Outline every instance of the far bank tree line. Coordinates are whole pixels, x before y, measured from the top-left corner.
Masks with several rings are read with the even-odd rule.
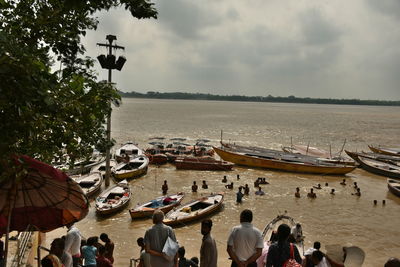
[[[291,103],[299,103],[322,104],[330,104],[353,105],[367,105],[390,106],[400,106],[400,101],[371,100],[349,99],[341,99],[319,98],[311,98],[307,97],[303,98],[292,96],[284,97],[278,96],[276,97],[269,95],[265,97],[261,96],[226,95],[219,95],[199,93],[171,92],[164,92],[166,93],[150,91],[146,93],[133,92],[125,92],[119,91],[120,97],[135,98],[142,98],[165,99],[175,99],[198,100],[234,101],[261,102]]]

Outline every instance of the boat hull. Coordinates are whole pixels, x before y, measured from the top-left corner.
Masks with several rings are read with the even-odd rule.
[[[399,152],[388,150],[390,149],[379,148],[368,145],[369,148],[372,152],[382,154],[394,156],[400,157],[400,153]]]
[[[367,171],[378,175],[397,179],[400,179],[400,167],[396,165],[394,165],[382,162],[377,161],[370,159],[366,159],[362,157],[358,157],[358,161],[361,167],[362,168]],[[381,167],[379,167],[379,165],[386,166],[392,166],[398,170],[397,172],[387,170]]]
[[[390,192],[398,197],[400,197],[400,182],[388,179],[388,188]]]
[[[343,175],[352,171],[355,169],[355,166],[335,165],[330,166],[312,165],[308,165],[303,163],[295,162],[284,162],[277,159],[269,159],[250,156],[221,149],[214,147],[214,149],[219,156],[224,160],[240,165],[261,168],[269,169],[292,172],[301,173],[321,174],[328,175]]]
[[[108,215],[113,214],[122,210],[126,208],[128,205],[132,196],[132,193],[126,181],[123,181],[115,186],[103,192],[100,196],[96,198],[96,202],[95,206],[96,210],[96,214],[101,215]]]
[[[228,171],[232,170],[234,164],[233,164],[229,162],[219,161],[214,159],[188,158],[179,158],[174,161],[176,162],[175,163],[176,169],[189,170],[200,170],[221,171]]]
[[[153,215],[154,211],[158,209],[164,212],[165,215],[167,213],[175,207],[179,206],[184,196],[182,193],[181,195],[177,195],[169,196],[167,197],[176,197],[177,199],[177,201],[169,205],[163,206],[164,207],[152,208],[148,208],[144,207],[136,209],[131,209],[129,210],[131,218],[132,219],[136,219],[150,217]]]

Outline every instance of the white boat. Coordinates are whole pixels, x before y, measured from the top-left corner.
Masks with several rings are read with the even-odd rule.
[[[128,205],[132,195],[130,188],[126,180],[124,180],[107,190],[101,193],[96,199],[95,205],[97,214],[106,215],[114,213],[123,209]]]
[[[144,155],[144,151],[137,146],[138,145],[130,141],[121,146],[120,148],[116,150],[115,155],[117,162],[120,162],[125,160],[127,156],[130,157],[135,157]]]
[[[165,213],[169,213],[168,212],[175,207],[180,205],[181,202],[184,197],[184,193],[179,193],[174,195],[162,196],[147,202],[143,204],[139,205],[133,209],[130,209],[129,211],[132,219],[147,217],[153,216],[152,215],[157,208]]]
[[[104,161],[99,164],[96,165],[91,168],[90,172],[100,172],[104,178],[106,171],[106,162]],[[114,159],[110,159],[110,169],[112,169],[117,163]]]
[[[88,198],[92,196],[98,192],[101,188],[103,177],[101,173],[99,172],[91,172],[91,173],[83,175],[75,175],[70,177],[77,182],[80,186]]]
[[[213,194],[200,198],[171,211],[165,215],[164,224],[172,226],[177,226],[184,225],[189,222],[203,218],[215,212],[221,208],[223,203],[224,195],[222,192],[217,194]]]
[[[149,159],[144,155],[133,158],[130,158],[130,161],[126,163],[122,162],[113,167],[111,171],[115,179],[118,180],[130,179],[139,177],[147,173],[147,171],[149,163]]]

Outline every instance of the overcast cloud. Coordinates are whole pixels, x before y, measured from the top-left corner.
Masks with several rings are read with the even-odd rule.
[[[128,61],[121,72],[113,71],[113,80],[121,91],[195,92],[230,95],[235,94],[243,95],[316,97],[400,100],[400,0],[354,0],[350,1],[292,0],[283,1],[277,0],[158,0],[155,4],[160,16],[157,20],[138,20],[131,17],[129,12],[121,9],[96,14],[100,22],[97,31],[88,32],[84,40],[89,55],[95,57],[101,53],[106,53],[105,49],[96,47],[96,42],[104,42],[107,34],[117,35],[117,44],[127,47],[124,53]],[[97,65],[100,79],[106,79],[107,72]]]

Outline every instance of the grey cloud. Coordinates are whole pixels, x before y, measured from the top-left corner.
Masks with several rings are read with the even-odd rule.
[[[173,33],[178,36],[185,39],[197,39],[202,37],[202,32],[205,28],[219,24],[221,21],[220,17],[213,13],[214,9],[203,7],[204,3],[199,1],[175,0],[161,0],[156,4],[159,14],[159,23]]]
[[[309,9],[301,14],[299,19],[300,21],[300,26],[304,35],[306,42],[311,45],[321,45],[329,43],[334,42],[339,38],[341,33],[334,25],[329,23],[326,18],[322,16],[319,10],[315,9]]]
[[[400,19],[400,1],[398,0],[367,0],[367,2],[371,8],[371,9],[375,11],[376,10],[386,15],[389,15],[394,17],[398,19]]]

